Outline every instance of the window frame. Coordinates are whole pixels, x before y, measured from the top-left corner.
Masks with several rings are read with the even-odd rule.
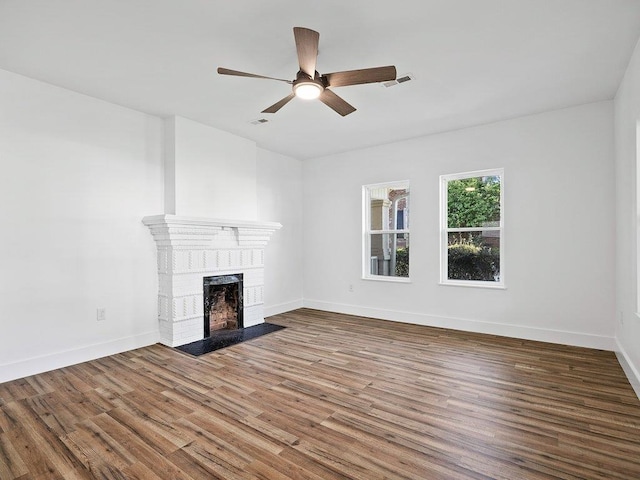
[[[371,190],[380,188],[405,189],[409,191],[408,195],[409,201],[409,218],[411,217],[410,180],[402,180],[400,181],[394,181],[363,185],[362,188],[362,209],[363,213],[362,218],[362,279],[367,280],[402,283],[411,283],[411,268],[409,268],[409,276],[405,277],[377,275],[371,273],[371,239],[372,235],[383,234],[406,234],[410,239],[410,229],[406,228],[393,230],[389,229],[373,230],[370,228],[371,224]]]
[[[504,193],[505,179],[504,168],[489,169],[440,175],[440,285],[449,286],[477,287],[495,289],[506,289],[505,276],[505,243],[504,226],[505,222],[504,211]],[[448,181],[484,176],[500,176],[500,225],[496,227],[482,227],[448,228]],[[454,232],[467,232],[498,231],[500,240],[500,280],[496,282],[477,280],[453,280],[448,278],[448,234]]]

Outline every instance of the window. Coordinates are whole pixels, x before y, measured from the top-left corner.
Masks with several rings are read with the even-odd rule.
[[[363,186],[364,247],[363,252],[363,278],[372,279],[398,281],[409,281],[409,181],[397,182]]]
[[[504,243],[503,190],[504,174],[503,169],[496,169],[441,176],[441,283],[452,285],[504,287],[504,266],[503,261]]]

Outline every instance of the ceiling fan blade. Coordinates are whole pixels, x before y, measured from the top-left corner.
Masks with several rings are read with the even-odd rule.
[[[313,30],[301,27],[295,27],[293,28],[300,70],[308,75],[312,80],[315,76],[317,56],[318,54],[319,33]]]
[[[293,83],[292,81],[288,80],[265,76],[249,73],[233,70],[221,67],[218,67],[217,72],[219,73],[217,74],[236,76],[255,78],[268,79],[285,82],[289,84]]]
[[[320,101],[331,108],[343,117],[355,111],[357,109],[351,105],[344,100],[329,89],[325,89],[321,94],[319,98]]]
[[[384,66],[364,69],[336,72],[323,75],[326,80],[328,86],[333,87],[337,87],[389,81],[396,79],[396,70],[395,66]]]
[[[262,113],[275,113],[295,97],[295,93],[291,93],[271,106],[261,112]]]

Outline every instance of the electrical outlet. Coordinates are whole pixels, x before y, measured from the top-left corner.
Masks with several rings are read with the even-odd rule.
[[[106,308],[98,308],[97,311],[97,321],[105,321],[106,319]]]
[[[353,292],[354,290],[353,284],[349,284],[348,288],[349,292]]]

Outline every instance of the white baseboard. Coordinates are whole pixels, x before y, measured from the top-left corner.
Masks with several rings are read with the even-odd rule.
[[[293,310],[298,309],[303,307],[303,299],[299,299],[294,301],[282,303],[276,305],[264,306],[264,314],[265,320],[270,316],[276,315],[281,313],[285,313]]]
[[[7,364],[0,365],[0,383],[25,377],[103,357],[154,344],[159,341],[159,331],[153,331],[129,337],[122,338],[102,343],[89,345],[79,348],[31,358]]]
[[[536,328],[519,325],[514,325],[424,314],[365,307],[345,304],[340,304],[304,299],[304,307],[333,312],[393,321],[479,333],[560,344],[613,351],[617,349],[614,337],[610,337],[558,330]]]
[[[618,339],[616,339],[617,348],[615,353],[621,366],[631,385],[640,400],[640,372],[638,368],[636,368],[628,355],[625,350],[620,343]]]

